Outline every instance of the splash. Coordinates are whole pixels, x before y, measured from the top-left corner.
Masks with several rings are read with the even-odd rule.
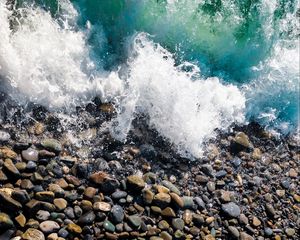
[[[234,123],[245,123],[251,120],[257,121],[267,128],[287,132],[292,131],[299,126],[299,23],[297,17],[297,1],[262,0],[252,1],[161,0],[97,1],[76,0],[72,2],[65,0],[50,1],[42,0],[17,0],[14,6],[7,6],[6,0],[0,0],[0,72],[1,90],[5,89],[18,102],[25,104],[30,101],[44,105],[54,111],[61,110],[71,114],[75,106],[88,103],[94,96],[100,96],[103,101],[114,101],[119,115],[112,123],[111,132],[120,139],[125,139],[135,117],[141,114],[149,116],[149,125],[170,141],[175,149],[183,156],[196,157],[200,156],[205,142],[209,139],[214,138],[216,129],[226,130]]]

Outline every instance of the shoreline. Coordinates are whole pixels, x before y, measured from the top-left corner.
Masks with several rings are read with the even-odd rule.
[[[207,149],[202,158],[196,161],[191,161],[174,153],[167,142],[145,126],[142,119],[135,121],[126,144],[116,141],[105,131],[99,136],[99,127],[114,116],[112,105],[97,103],[76,109],[80,120],[71,132],[64,131],[64,124],[52,113],[40,106],[33,106],[30,114],[20,111],[7,118],[11,123],[3,121],[0,125],[0,231],[3,239],[48,239],[203,239],[207,240],[214,239],[298,239],[300,227],[300,190],[299,185],[300,147],[299,142],[291,137],[277,139],[254,123],[241,127],[234,127],[230,133],[220,133],[214,141],[209,141]]]

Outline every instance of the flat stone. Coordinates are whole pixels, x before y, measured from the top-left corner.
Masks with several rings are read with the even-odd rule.
[[[184,208],[186,209],[190,209],[193,208],[195,203],[194,202],[194,198],[189,196],[183,196],[182,199],[184,204]]]
[[[28,150],[23,150],[21,153],[23,159],[29,161],[37,161],[39,158],[39,154],[37,150],[30,148],[26,149]]]
[[[53,192],[49,191],[44,191],[42,192],[37,192],[35,195],[36,199],[42,201],[53,202],[55,196]]]
[[[56,207],[58,211],[60,211],[64,210],[67,206],[68,204],[66,200],[62,198],[55,198],[53,202]]]
[[[24,234],[22,234],[22,239],[27,240],[45,240],[45,238],[44,234],[40,231],[36,229],[32,228],[28,228]]]
[[[102,191],[105,192],[110,193],[115,192],[115,191],[120,185],[119,181],[113,178],[109,175],[107,173],[103,172],[99,171],[101,172],[97,172],[91,175],[90,176],[90,180],[95,183],[100,185]]]
[[[254,216],[252,220],[252,225],[255,227],[257,227],[261,225],[261,221],[256,217]]]
[[[112,199],[113,199],[117,200],[122,198],[126,198],[127,194],[127,192],[118,190],[116,191],[111,195]]]
[[[93,204],[93,208],[96,212],[97,211],[109,212],[111,209],[111,205],[109,203],[105,202],[96,202]]]
[[[47,220],[40,223],[39,227],[43,233],[49,234],[55,232],[59,230],[60,228],[59,224],[57,222],[49,220]]]
[[[78,225],[74,223],[70,223],[67,225],[67,229],[71,232],[77,234],[81,234],[82,232],[82,228]]]
[[[133,191],[137,191],[138,192],[142,190],[145,186],[145,183],[143,179],[137,175],[132,175],[127,177],[127,182],[129,190]]]
[[[222,208],[223,212],[229,216],[230,217],[238,217],[240,214],[241,213],[240,208],[238,205],[232,202],[224,204],[222,204]]]

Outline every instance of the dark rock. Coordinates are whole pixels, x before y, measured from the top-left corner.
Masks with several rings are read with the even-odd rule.
[[[82,225],[91,225],[94,221],[96,217],[94,213],[95,212],[89,211],[91,212],[88,212],[84,214],[78,219],[78,223]]]
[[[124,217],[124,211],[122,207],[118,205],[114,205],[111,210],[111,218],[112,222],[117,223],[115,224],[120,223],[123,221]]]

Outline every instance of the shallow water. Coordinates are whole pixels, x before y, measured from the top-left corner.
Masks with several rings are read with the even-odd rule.
[[[91,1],[78,0],[74,1],[64,0],[53,1],[45,0],[20,0],[11,5],[4,0],[0,0],[0,65],[1,87],[22,104],[31,101],[44,105],[55,111],[63,109],[71,112],[74,106],[89,102],[95,96],[100,96],[105,101],[114,101],[119,115],[112,124],[111,131],[118,138],[125,139],[134,118],[141,113],[149,116],[149,124],[170,141],[182,155],[195,156],[201,155],[203,144],[206,140],[215,137],[215,129],[227,130],[232,123],[245,123],[251,120],[257,121],[269,129],[283,133],[295,130],[299,125],[299,9],[299,2],[292,0],[287,1],[277,0],[248,1],[230,0],[223,1],[185,0],[130,0],[125,2],[120,0],[110,1],[103,0]]]

